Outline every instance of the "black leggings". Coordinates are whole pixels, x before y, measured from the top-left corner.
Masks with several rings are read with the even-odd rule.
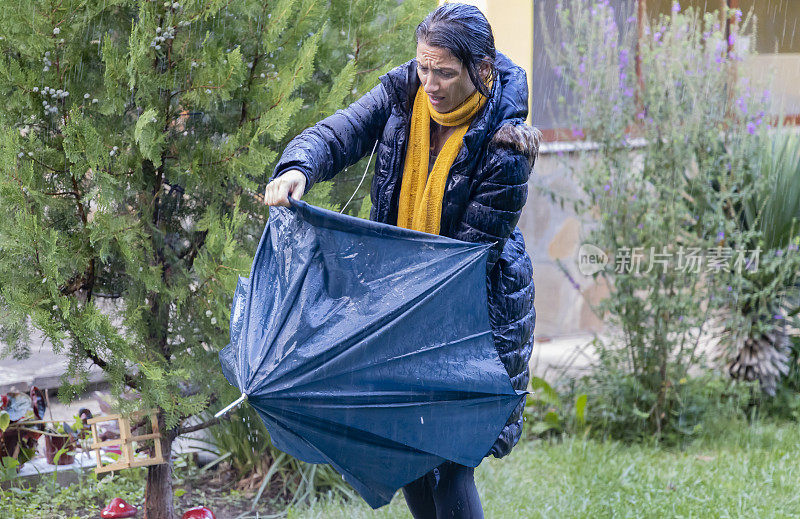
[[[416,480],[403,487],[403,494],[414,519],[483,519],[483,512],[478,493],[474,480],[474,468],[461,465],[450,461],[446,461]]]

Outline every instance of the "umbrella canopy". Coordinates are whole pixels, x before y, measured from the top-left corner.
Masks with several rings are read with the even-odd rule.
[[[219,353],[224,375],[239,389],[262,418],[276,447],[305,462],[331,464],[374,509],[389,503],[397,490],[447,460],[475,468],[489,451],[512,412],[527,392],[514,390],[494,346],[487,309],[486,280],[487,245],[467,243],[335,213],[293,200],[291,209],[273,208],[254,260],[249,279],[240,278],[231,313],[231,343]]]

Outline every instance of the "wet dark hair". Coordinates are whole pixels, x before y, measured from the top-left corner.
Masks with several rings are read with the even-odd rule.
[[[465,65],[472,83],[483,96],[490,97],[490,91],[480,78],[478,66],[483,62],[488,62],[490,66],[489,78],[496,78],[496,69],[495,65],[496,53],[493,34],[489,22],[477,7],[459,3],[446,3],[429,13],[416,29],[415,35],[417,44],[422,41],[431,46],[445,48]]]

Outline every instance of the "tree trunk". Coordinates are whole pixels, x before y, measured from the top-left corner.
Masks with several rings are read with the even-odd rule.
[[[162,454],[167,463],[149,466],[148,468],[144,499],[145,503],[144,519],[176,519],[173,502],[172,467],[171,451],[174,435],[172,431],[165,431],[164,426],[163,415],[159,414],[159,427],[162,432]]]

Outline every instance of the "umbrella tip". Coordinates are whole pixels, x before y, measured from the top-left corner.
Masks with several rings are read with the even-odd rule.
[[[243,392],[239,398],[221,410],[217,412],[214,416],[215,418],[219,418],[231,410],[239,405],[245,400],[247,399],[247,395]]]

